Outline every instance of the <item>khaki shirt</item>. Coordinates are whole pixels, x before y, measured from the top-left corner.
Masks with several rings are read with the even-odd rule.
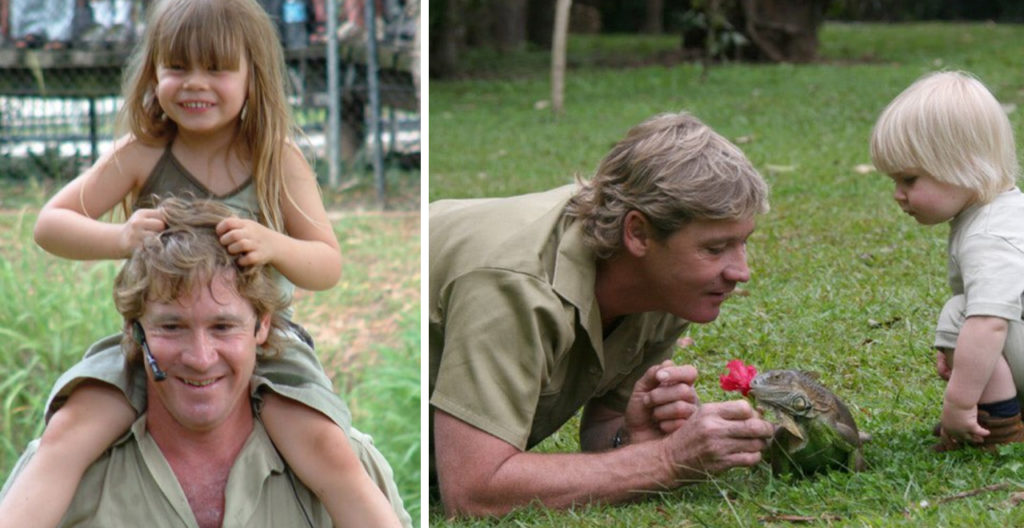
[[[676,340],[687,324],[682,320],[665,313],[644,313],[625,317],[608,337],[603,337],[600,314],[594,292],[597,258],[583,245],[580,224],[564,217],[563,210],[576,187],[566,186],[550,191],[508,198],[439,201],[430,205],[429,288],[430,404],[525,451],[556,431],[589,401],[596,400],[614,410],[623,411],[637,379],[651,365],[670,357]]]
[[[411,526],[412,522],[395,483],[393,471],[389,463],[375,446],[371,437],[352,426],[347,405],[331,390],[331,384],[311,349],[296,338],[291,338],[287,351],[278,358],[259,358],[250,384],[253,398],[258,403],[260,387],[264,387],[318,410],[331,418],[344,430],[353,449],[367,472],[385,495],[404,526]],[[47,420],[78,385],[89,380],[98,380],[119,388],[140,413],[146,409],[146,386],[145,375],[141,366],[126,368],[124,355],[121,350],[121,334],[115,334],[95,342],[86,353],[85,358],[61,376],[52,390],[47,407]]]
[[[177,479],[156,443],[146,431],[146,416],[142,415],[133,425],[128,433],[86,471],[60,527],[100,527],[135,526],[151,528],[172,527],[198,527],[197,523]],[[326,510],[313,494],[287,469],[261,424],[255,421],[253,430],[231,469],[225,492],[224,527],[270,528],[311,526],[305,522],[308,515],[313,527],[331,527],[332,523]],[[1,495],[29,461],[37,446],[36,440],[21,457]]]

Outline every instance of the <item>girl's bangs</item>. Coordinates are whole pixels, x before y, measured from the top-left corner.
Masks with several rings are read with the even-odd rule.
[[[196,66],[212,70],[225,70],[232,71],[238,69],[244,45],[239,29],[231,25],[224,17],[220,17],[215,13],[193,13],[194,16],[186,17],[167,23],[159,30],[162,35],[155,35],[157,44],[157,63],[164,65]]]

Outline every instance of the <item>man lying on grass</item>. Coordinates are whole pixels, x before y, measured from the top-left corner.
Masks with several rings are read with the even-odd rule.
[[[716,320],[721,305],[737,285],[750,279],[745,244],[755,226],[755,216],[768,209],[766,184],[741,151],[693,116],[682,113],[656,116],[634,127],[605,157],[591,181],[530,195],[498,199],[438,201],[430,206],[429,300],[431,440],[431,482],[449,515],[498,515],[535,501],[552,508],[588,502],[621,502],[704,479],[733,467],[757,465],[773,429],[744,400],[698,405],[695,368],[670,361],[678,338],[690,324]],[[581,407],[580,454],[537,454],[527,451],[567,422]]]

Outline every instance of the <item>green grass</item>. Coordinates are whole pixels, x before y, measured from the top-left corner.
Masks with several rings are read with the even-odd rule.
[[[339,286],[324,292],[301,292],[296,301],[296,320],[306,326],[317,341],[317,348],[326,369],[352,410],[354,425],[375,438],[376,445],[390,462],[407,508],[417,524],[420,516],[419,407],[419,220],[417,212],[383,214],[336,214],[335,227],[343,248],[344,276]],[[94,340],[119,329],[119,317],[113,306],[111,288],[118,266],[115,262],[87,263],[66,261],[43,252],[32,240],[31,231],[42,195],[22,189],[22,201],[35,203],[15,213],[0,213],[0,295],[6,301],[0,305],[0,338],[4,344],[0,357],[0,475],[7,476],[26,444],[42,432],[42,407],[55,378],[74,363]]]
[[[875,437],[864,449],[871,468],[862,474],[833,473],[806,480],[778,479],[763,468],[731,471],[714,479],[626,506],[580,506],[564,513],[531,508],[495,521],[446,521],[435,502],[431,504],[431,526],[787,526],[798,517],[820,526],[1007,526],[1024,524],[1024,510],[1012,501],[1024,488],[1024,446],[1007,447],[995,456],[974,451],[932,454],[930,428],[939,418],[943,388],[935,375],[930,346],[935,318],[949,291],[945,281],[945,227],[924,228],[902,214],[892,201],[890,181],[879,173],[859,174],[858,165],[870,163],[867,140],[875,118],[891,99],[923,73],[937,69],[966,69],[978,75],[1002,102],[1024,108],[1024,83],[1019,64],[1024,52],[1024,26],[979,24],[827,25],[822,31],[821,62],[806,65],[728,64],[714,65],[703,82],[699,65],[685,63],[618,68],[601,67],[603,59],[578,58],[567,76],[565,115],[557,119],[535,103],[548,99],[547,63],[535,51],[510,57],[510,67],[496,61],[483,77],[430,82],[430,199],[510,195],[550,188],[590,174],[609,147],[631,126],[658,112],[689,110],[741,146],[772,186],[772,211],[761,218],[748,250],[754,278],[724,308],[717,322],[693,328],[694,347],[676,352],[676,360],[695,364],[702,373],[697,386],[704,402],[728,398],[716,385],[728,359],[741,358],[762,368],[802,368],[822,372],[824,381],[849,403],[860,426]],[[543,451],[577,449],[575,420],[538,448]],[[659,37],[646,42],[653,55],[676,41]],[[1009,115],[1020,139],[1024,125],[1019,108]],[[598,47],[586,42],[575,53]]]

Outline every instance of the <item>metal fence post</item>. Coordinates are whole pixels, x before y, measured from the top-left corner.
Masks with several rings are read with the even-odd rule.
[[[93,96],[88,96],[89,128],[90,150],[89,161],[90,159],[90,164],[95,163],[99,156],[98,147],[97,113],[96,108],[96,98]]]
[[[383,159],[380,124],[381,116],[379,86],[377,44],[376,37],[375,4],[374,0],[365,0],[364,14],[367,37],[367,71],[369,98],[371,108],[370,129],[373,142],[373,165],[378,197],[383,209],[387,209],[387,196],[386,183],[383,172]]]
[[[337,2],[333,0],[328,0],[326,14],[328,39],[327,44],[328,126],[325,146],[328,159],[328,183],[333,188],[338,188],[340,181],[340,111],[341,101],[338,56],[337,15]]]

